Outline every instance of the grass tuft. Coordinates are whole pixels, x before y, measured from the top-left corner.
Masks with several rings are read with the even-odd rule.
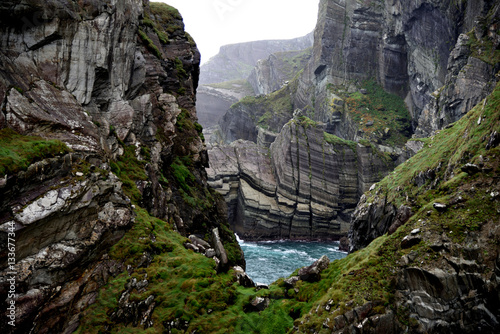
[[[64,143],[58,140],[47,140],[40,137],[22,135],[9,128],[0,130],[0,177],[9,174],[13,174],[27,169],[30,164],[48,158],[68,153],[71,151]]]

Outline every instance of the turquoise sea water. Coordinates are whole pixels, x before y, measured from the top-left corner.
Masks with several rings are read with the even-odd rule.
[[[252,280],[259,283],[269,284],[275,281],[281,277],[288,277],[297,269],[311,264],[323,255],[327,255],[331,261],[345,257],[347,254],[338,250],[339,242],[323,242],[285,241],[251,242],[244,241],[238,238],[241,247],[244,252],[246,263],[246,271]]]

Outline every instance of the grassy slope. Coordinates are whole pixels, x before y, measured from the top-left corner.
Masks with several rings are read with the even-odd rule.
[[[376,189],[366,195],[370,198],[380,194],[387,197],[388,202],[410,205],[416,214],[393,235],[380,237],[366,248],[332,264],[324,275],[330,287],[326,294],[316,300],[310,312],[302,319],[303,325],[297,324],[302,331],[314,329],[321,333],[329,331],[321,327],[327,317],[332,320],[339,313],[368,301],[374,301],[377,306],[374,312],[384,312],[385,307],[391,307],[395,290],[394,281],[399,259],[414,250],[419,255],[415,261],[422,267],[431,266],[438,262],[441,255],[434,252],[425,241],[406,250],[400,248],[401,240],[415,228],[438,235],[445,233],[456,243],[461,243],[469,233],[479,233],[500,221],[500,203],[496,200],[490,200],[491,192],[499,190],[498,179],[500,172],[500,147],[486,149],[486,145],[492,132],[500,130],[500,87],[498,86],[485,103],[481,103],[453,126],[428,139],[425,148],[379,183]],[[467,162],[478,163],[481,155],[487,172],[474,175],[465,174],[459,169]],[[415,175],[432,169],[436,171],[436,176],[420,188],[414,183]],[[482,245],[484,254],[496,254],[500,240],[494,239]],[[454,207],[444,213],[437,212],[432,206],[435,201]],[[411,323],[403,310],[395,309],[400,321],[405,324]],[[328,300],[332,306],[333,315],[325,311],[324,307]],[[459,205],[454,205],[455,196],[463,197]],[[480,125],[477,121],[481,117]]]
[[[70,150],[65,144],[57,140],[46,140],[42,138],[33,136],[24,136],[17,133],[11,129],[7,128],[0,130],[0,176],[2,177],[6,174],[13,174],[19,171],[25,170],[32,163],[61,154],[68,153]]]

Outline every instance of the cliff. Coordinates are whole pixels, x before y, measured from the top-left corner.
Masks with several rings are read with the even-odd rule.
[[[329,118],[328,102],[329,96],[326,88],[329,84],[348,87],[357,81],[374,78],[388,91],[405,98],[417,132],[423,137],[457,120],[468,110],[490,93],[494,87],[490,82],[497,71],[495,62],[491,58],[491,51],[496,48],[497,42],[493,38],[489,56],[472,54],[463,47],[466,43],[461,34],[466,34],[474,29],[477,38],[493,33],[485,20],[497,16],[495,3],[490,1],[435,1],[421,0],[407,4],[401,1],[321,1],[313,48],[313,56],[300,79],[299,91],[295,99],[296,106],[301,109],[315,102],[315,120],[326,122]],[[442,107],[449,106],[444,108],[431,106],[437,94]],[[435,93],[446,85],[445,94]]]
[[[133,326],[150,327],[165,304],[151,295],[158,285],[158,259],[174,252],[189,257],[182,244],[187,242],[186,236],[196,234],[207,240],[214,259],[198,255],[192,262],[201,261],[210,275],[229,270],[229,265],[244,264],[241,251],[227,225],[225,205],[222,198],[208,188],[206,177],[207,154],[201,136],[201,127],[196,123],[195,96],[199,74],[200,53],[184,28],[181,15],[171,6],[138,0],[125,0],[103,4],[96,1],[71,2],[55,0],[44,2],[11,0],[0,3],[0,93],[2,106],[0,114],[0,203],[1,273],[0,288],[2,316],[1,329],[3,333],[44,333],[49,332],[70,333],[77,329],[87,333],[89,320],[106,323],[111,327],[130,322]],[[131,288],[149,293],[133,300],[123,299],[101,318],[86,313],[93,304],[105,311],[99,296],[111,290],[117,293],[111,300],[117,301],[124,290]],[[103,330],[103,326],[94,324],[93,330]],[[122,311],[131,308],[137,310],[133,314]]]
[[[239,140],[228,146],[215,146],[210,150],[211,168],[207,170],[210,184],[224,195],[229,206],[229,220],[235,232],[245,240],[274,239],[338,239],[346,234],[349,228],[350,215],[358,200],[359,196],[384,175],[394,168],[394,162],[374,147],[343,140],[325,132],[324,125],[316,124],[306,117],[296,114],[293,119],[287,123],[271,145],[269,150],[252,142]]]
[[[259,60],[266,59],[272,54],[278,52],[297,50],[303,50],[309,48],[313,42],[313,34],[311,33],[305,36],[288,40],[269,40],[240,43],[222,46],[218,54],[202,65],[200,70],[201,74],[200,84],[202,85],[242,79],[246,79]]]
[[[278,90],[291,81],[304,67],[311,57],[311,49],[309,48],[305,50],[295,50],[284,52],[279,52],[271,54],[268,58],[259,60],[249,76],[248,80],[256,95],[270,94],[271,93]]]

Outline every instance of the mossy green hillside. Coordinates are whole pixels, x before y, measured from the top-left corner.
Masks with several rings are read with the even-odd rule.
[[[366,89],[366,95],[359,92],[351,93],[346,93],[344,88],[336,90],[332,85],[330,88],[345,101],[346,105],[345,109],[362,132],[365,139],[381,143],[392,146],[401,146],[411,137],[411,117],[405,104],[402,98],[396,95],[386,92],[375,80],[366,80],[361,85],[362,89]],[[336,111],[338,108],[333,100],[330,107]],[[388,128],[388,133],[385,132]]]
[[[269,290],[257,292],[253,289],[240,286],[236,281],[233,271],[217,274],[214,260],[184,248],[183,243],[187,240],[174,231],[168,223],[150,216],[145,210],[138,207],[136,211],[137,215],[134,226],[119,243],[112,248],[109,258],[119,261],[125,261],[124,266],[135,269],[131,272],[125,270],[112,278],[100,292],[95,303],[82,314],[80,325],[76,333],[101,333],[112,327],[107,333],[163,333],[172,321],[179,320],[187,323],[186,332],[215,333],[251,333],[248,328],[254,328],[256,333],[265,333],[278,327],[278,332],[285,332],[291,323],[289,318],[286,326],[281,326],[283,320],[275,323],[262,323],[262,318],[257,314],[244,312],[252,298],[258,295],[282,294],[273,287]],[[146,330],[140,326],[134,327],[130,324],[115,323],[110,320],[110,316],[118,307],[118,301],[124,290],[125,283],[134,278],[138,280],[147,279],[149,283],[144,291],[132,291],[130,301],[144,300],[153,294],[156,305],[153,314],[153,327]],[[146,267],[137,268],[145,253],[153,255],[153,261]],[[275,303],[270,308],[277,311],[276,315],[283,314],[282,303]]]
[[[58,140],[49,140],[34,136],[28,136],[22,135],[9,128],[0,129],[0,178],[7,174],[13,174],[27,169],[30,164],[41,160],[70,152],[70,149],[62,142]]]
[[[382,312],[389,308],[393,310],[401,323],[410,326],[415,324],[404,309],[395,308],[392,302],[395,294],[395,275],[403,265],[399,259],[411,252],[416,256],[412,265],[427,268],[440,267],[443,256],[432,244],[434,238],[439,241],[444,234],[459,247],[473,235],[488,234],[500,219],[500,202],[492,198],[492,193],[499,190],[497,179],[500,174],[500,150],[499,146],[486,148],[489,139],[494,132],[500,130],[500,86],[491,95],[450,128],[443,130],[434,137],[427,140],[426,147],[380,182],[375,189],[368,193],[368,197],[383,196],[388,203],[409,205],[415,213],[408,222],[391,235],[385,235],[375,240],[367,247],[333,263],[324,274],[328,278],[332,275],[332,283],[326,293],[313,304],[310,312],[295,323],[302,332],[330,333],[323,324],[332,324],[332,320],[347,309],[361,305],[368,300],[375,304],[371,314]],[[500,237],[485,238],[489,241],[481,245],[481,263],[494,267]],[[407,249],[401,248],[401,240],[416,228],[428,238]],[[461,171],[461,167],[468,162],[482,164],[484,171],[471,175]],[[431,170],[435,171],[425,184],[419,186],[415,182],[416,176]],[[435,202],[446,204],[449,209],[441,212],[433,208]],[[325,310],[327,303],[333,312]]]

